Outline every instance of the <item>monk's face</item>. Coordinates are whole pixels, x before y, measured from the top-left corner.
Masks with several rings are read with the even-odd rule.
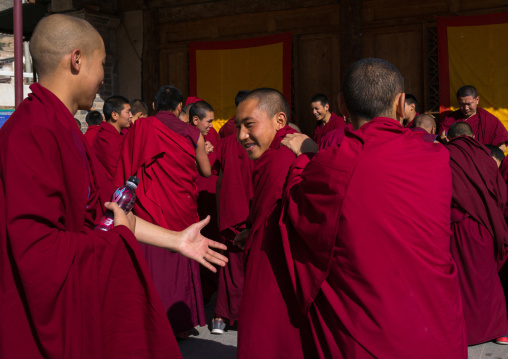
[[[278,130],[282,127],[277,120],[277,115],[270,118],[265,110],[259,108],[257,99],[251,99],[241,102],[237,108],[235,122],[237,130],[237,137],[239,142],[246,150],[249,158],[256,161],[270,146]]]
[[[466,118],[468,118],[476,114],[476,110],[479,102],[479,97],[474,98],[471,96],[467,96],[465,97],[461,97],[457,98],[458,104],[460,110]]]
[[[409,120],[413,115],[414,117],[415,111],[415,106],[416,105],[412,104],[405,103],[404,112],[404,119]]]
[[[111,116],[113,120],[115,120],[119,128],[121,129],[125,128],[130,127],[132,120],[131,122],[132,117],[131,108],[130,104],[125,104],[124,103],[123,108],[120,112],[113,111]]]
[[[323,106],[321,102],[322,101],[311,102],[311,107],[314,115],[316,119],[316,121],[322,121],[324,120],[329,109],[329,104],[327,104]]]
[[[212,128],[212,124],[214,119],[214,112],[212,111],[206,111],[206,115],[201,119],[200,120],[198,116],[194,116],[193,120],[193,124],[199,129],[202,135],[207,135],[211,128]]]
[[[78,108],[82,110],[87,110],[91,107],[98,92],[103,83],[104,75],[104,67],[106,55],[103,41],[98,37],[100,40],[100,45],[97,49],[93,50],[89,54],[85,54],[82,59],[83,64],[80,73],[81,78],[80,83],[80,91],[81,95],[78,104]]]

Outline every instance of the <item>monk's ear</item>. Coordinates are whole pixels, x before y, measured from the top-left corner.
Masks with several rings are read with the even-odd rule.
[[[193,116],[192,120],[191,121],[194,126],[197,126],[198,120],[199,122],[199,117],[197,116]]]
[[[284,127],[287,123],[287,117],[285,113],[284,112],[280,112],[275,115],[276,119],[276,129],[278,130]]]
[[[394,107],[395,113],[397,117],[396,120],[402,123],[403,122],[401,122],[405,115],[404,113],[405,105],[405,93],[399,93],[398,95],[397,93],[394,103]]]
[[[349,113],[347,109],[344,96],[342,92],[341,91],[337,97],[337,99],[339,107],[339,112],[346,118],[350,117]]]
[[[79,73],[82,63],[82,54],[81,50],[77,49],[74,49],[71,54],[71,70],[74,74]]]
[[[154,111],[156,110],[155,105],[154,101],[153,103],[152,101],[152,107]]]
[[[326,104],[324,107],[325,111],[329,111],[329,104]]]

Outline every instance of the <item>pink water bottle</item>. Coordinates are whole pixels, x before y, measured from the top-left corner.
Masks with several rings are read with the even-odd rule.
[[[112,202],[116,202],[119,206],[127,215],[131,210],[135,204],[136,198],[135,190],[139,183],[139,179],[135,176],[128,177],[129,178],[124,186],[118,188],[115,192],[112,197]],[[104,215],[100,220],[99,223],[95,228],[97,230],[108,231],[113,228],[114,218],[113,212],[107,209]]]

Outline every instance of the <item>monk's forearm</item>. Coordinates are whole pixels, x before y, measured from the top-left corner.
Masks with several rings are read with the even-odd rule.
[[[177,251],[177,249],[181,239],[181,235],[180,232],[177,232],[166,229],[148,222],[136,216],[136,220],[135,235],[138,241],[142,243],[170,250],[171,251]]]
[[[504,152],[502,153],[506,152],[506,147],[507,149],[506,144],[502,143],[504,144],[502,144],[498,147]]]

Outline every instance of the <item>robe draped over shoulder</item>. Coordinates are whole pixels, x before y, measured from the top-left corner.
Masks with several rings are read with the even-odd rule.
[[[442,145],[422,142],[412,131],[403,128],[397,121],[387,118],[375,118],[355,132],[347,131],[340,147],[330,147],[319,152],[310,160],[304,156],[300,156],[288,178],[280,223],[286,261],[299,307],[310,321],[317,352],[314,357],[327,358],[410,358],[416,353],[423,358],[466,358],[467,352],[464,323],[456,268],[450,254],[450,204],[452,191],[448,152]],[[406,221],[410,213],[412,221]]]
[[[118,132],[114,126],[107,122],[103,121],[98,132],[93,141],[92,145],[95,155],[107,171],[109,178],[112,180],[115,173],[116,167],[122,148],[125,136]]]
[[[323,137],[328,133],[332,131],[341,127],[344,127],[346,124],[344,118],[339,116],[332,112],[329,120],[326,124],[322,124],[317,126],[314,133],[313,139],[319,146]]]
[[[115,176],[115,184],[123,183],[130,175],[136,175],[140,180],[136,193],[137,200],[133,210],[136,215],[152,223],[171,230],[180,231],[198,221],[197,204],[195,149],[189,139],[176,133],[157,117],[149,117],[136,122],[127,134]],[[141,244],[156,287],[175,333],[186,331],[197,325],[205,325],[204,309],[200,283],[199,264],[177,253],[172,253],[163,249]]]
[[[56,96],[38,84],[34,84],[30,95],[22,103],[0,131],[0,214],[4,220],[0,227],[0,358],[121,358],[132,356],[143,358],[181,358],[180,354],[138,243],[129,228],[118,226],[107,232],[92,230],[103,214],[103,203],[111,200],[114,188],[70,112]]]

